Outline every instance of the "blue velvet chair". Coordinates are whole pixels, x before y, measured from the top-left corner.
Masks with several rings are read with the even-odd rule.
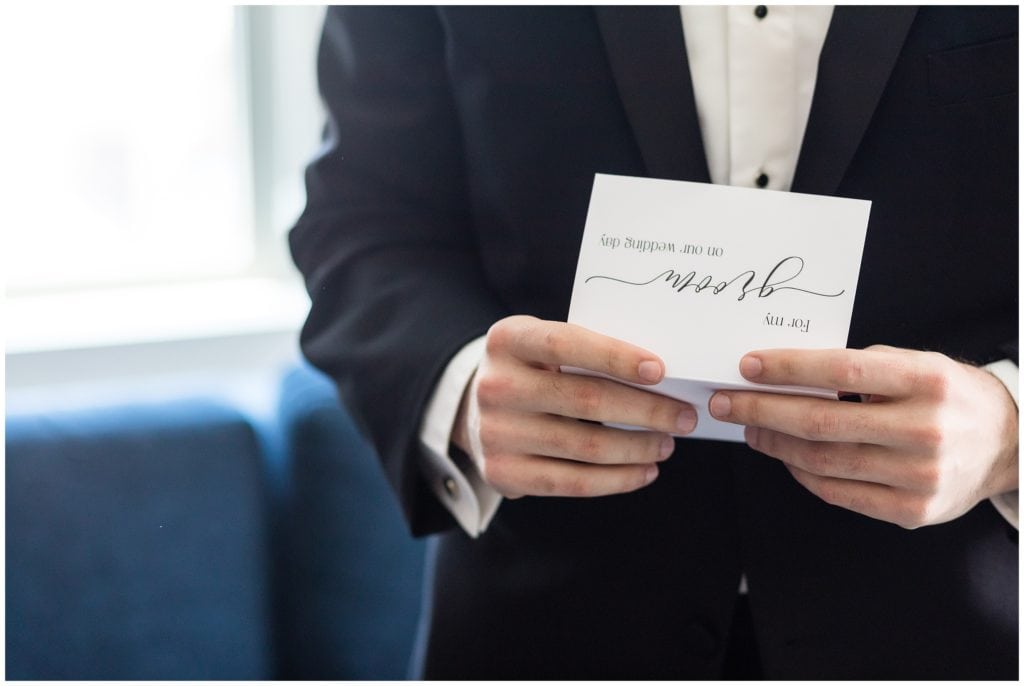
[[[6,417],[6,676],[10,679],[259,679],[272,676],[270,575],[265,488],[261,453],[252,426],[238,411],[212,400],[184,399],[176,402]]]
[[[419,614],[424,543],[409,537],[371,449],[356,431],[327,378],[301,363],[282,377],[270,375],[243,386],[245,394],[264,387],[268,395],[254,405],[269,409],[256,412],[216,379],[205,379],[206,387],[224,390],[185,395],[175,389],[158,401],[97,404],[88,397],[77,409],[8,414],[6,425],[6,676],[11,679],[139,680],[400,679],[406,675]]]
[[[289,454],[288,493],[280,527],[281,583],[280,615],[282,673],[293,679],[403,679],[406,675],[418,620],[425,544],[410,537],[374,454],[339,403],[333,385],[322,375],[303,365],[286,374],[282,386],[279,415]]]

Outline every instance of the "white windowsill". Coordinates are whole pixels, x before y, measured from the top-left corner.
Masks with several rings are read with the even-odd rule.
[[[291,279],[247,278],[54,295],[7,298],[5,305],[7,410],[35,405],[34,397],[54,398],[54,390],[68,389],[68,395],[81,397],[83,389],[90,394],[102,394],[104,389],[128,387],[143,395],[148,386],[166,388],[262,373],[272,373],[298,359],[298,333],[310,303],[297,276]]]
[[[267,278],[232,279],[80,292],[68,294],[9,297],[6,302],[7,356],[29,353],[220,337],[230,335],[298,330],[308,309],[308,299],[299,281]]]

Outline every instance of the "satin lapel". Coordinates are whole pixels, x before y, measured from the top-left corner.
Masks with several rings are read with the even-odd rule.
[[[699,127],[678,6],[613,7],[601,6],[595,9],[615,81],[649,175],[656,178],[698,181],[710,181]]]
[[[815,91],[792,187],[794,192],[831,194],[836,191],[861,141],[881,97],[918,8],[905,6],[878,6],[868,7],[836,6],[820,58]]]

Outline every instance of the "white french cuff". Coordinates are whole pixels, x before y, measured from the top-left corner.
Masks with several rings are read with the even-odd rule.
[[[464,393],[484,354],[485,337],[481,336],[464,346],[449,362],[428,403],[420,429],[420,440],[423,447],[421,469],[434,493],[468,535],[475,538],[485,531],[493,518],[502,500],[502,496],[484,481],[473,463],[468,461],[458,465],[449,452],[453,426]]]
[[[1019,367],[1010,360],[1001,360],[982,367],[1002,382],[1019,408],[1018,392],[1019,380]],[[1014,528],[1019,530],[1019,490],[994,496],[990,500],[995,508]]]

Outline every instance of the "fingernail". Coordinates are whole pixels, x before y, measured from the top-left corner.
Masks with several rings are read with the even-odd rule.
[[[659,472],[658,467],[654,464],[650,464],[647,468],[644,476],[645,484],[649,484],[654,481],[657,477]]]
[[[722,393],[716,393],[712,398],[709,404],[710,413],[717,418],[727,417],[731,411],[731,401],[729,397]]]
[[[685,434],[690,432],[696,427],[697,417],[695,410],[689,406],[685,406],[680,412],[677,418],[676,427],[678,432]]]
[[[665,436],[662,440],[660,448],[660,455],[661,459],[666,459],[672,454],[675,448],[675,440],[670,436]]]
[[[651,382],[655,382],[659,381],[662,375],[661,363],[651,360],[647,360],[640,363],[638,369],[639,376],[644,380]]]
[[[742,358],[739,365],[740,372],[744,377],[749,379],[758,377],[762,373],[763,367],[761,360],[757,357],[747,355]]]

